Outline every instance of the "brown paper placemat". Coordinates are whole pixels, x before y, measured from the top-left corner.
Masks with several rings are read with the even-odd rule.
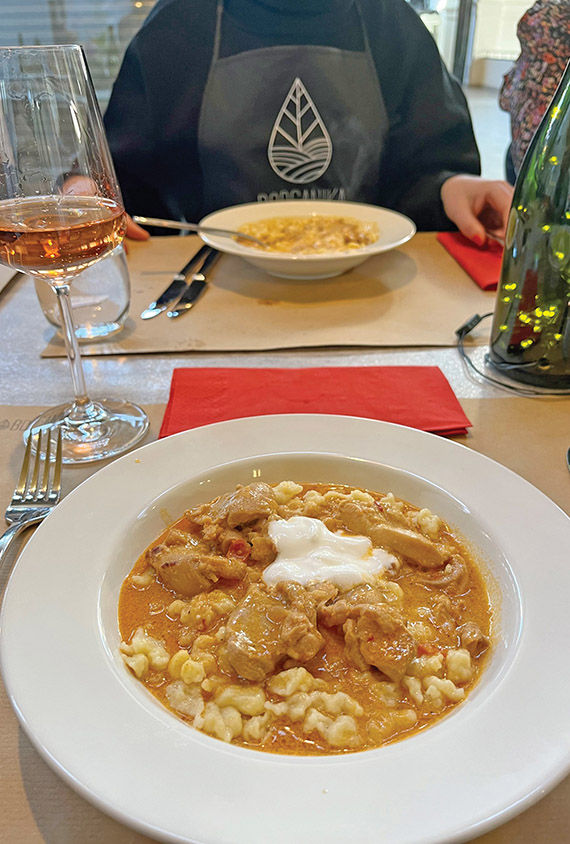
[[[45,842],[83,844],[110,842],[114,844],[147,844],[154,840],[130,829],[107,816],[79,796],[49,768],[20,728],[3,687],[0,682],[0,812],[0,842],[8,844],[41,844]],[[567,510],[570,509],[570,476],[564,465],[565,448],[568,444],[568,419],[570,400],[513,398],[461,400],[464,410],[475,423],[472,432],[457,440],[508,466],[525,477]],[[477,839],[482,844],[529,844],[566,841],[570,821],[570,776],[536,805],[497,829]],[[17,478],[23,453],[22,434],[26,426],[43,408],[0,406],[0,465],[5,469],[0,475],[0,509],[8,501]],[[65,468],[63,475],[64,491],[69,491],[104,464],[97,463],[81,468]],[[144,443],[156,438],[165,409],[164,405],[146,405],[152,427]],[[0,590],[8,575],[3,571],[0,577]],[[492,763],[488,773],[492,777]]]
[[[481,290],[436,240],[435,233],[418,233],[408,244],[372,258],[352,271],[336,278],[310,282],[280,279],[269,276],[237,257],[224,255],[211,271],[209,288],[190,312],[175,320],[168,319],[165,313],[146,321],[140,319],[140,312],[164,291],[173,276],[199,247],[201,242],[195,237],[158,237],[143,243],[129,243],[129,263],[132,291],[130,316],[122,332],[109,342],[82,345],[83,355],[94,355],[197,351],[247,351],[286,348],[346,346],[449,346],[455,343],[455,330],[474,314],[493,310],[495,294]],[[64,351],[62,340],[55,336],[41,356],[62,356]]]

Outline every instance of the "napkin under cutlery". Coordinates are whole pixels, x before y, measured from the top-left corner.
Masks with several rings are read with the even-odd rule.
[[[294,368],[182,368],[174,370],[168,403],[160,432],[160,438],[209,423],[250,416],[289,413],[318,413],[357,416],[393,422],[447,436],[464,434],[471,425],[440,368],[431,366],[342,367]]]

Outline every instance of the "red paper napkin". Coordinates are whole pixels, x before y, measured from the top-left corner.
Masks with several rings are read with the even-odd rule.
[[[249,416],[291,413],[318,413],[357,416],[397,423],[448,436],[464,434],[471,425],[445,377],[437,367],[418,366],[346,367],[341,366],[297,369],[221,368],[174,369],[169,399],[160,433],[161,437],[210,423]]]
[[[495,241],[488,239],[484,246],[479,247],[459,232],[445,232],[437,234],[437,239],[475,282],[484,290],[496,290],[500,275],[503,251],[503,247]]]

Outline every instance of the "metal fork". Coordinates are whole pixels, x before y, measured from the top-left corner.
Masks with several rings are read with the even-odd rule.
[[[29,526],[39,523],[51,512],[60,500],[61,490],[62,439],[62,431],[60,427],[57,432],[55,447],[55,455],[52,459],[52,431],[44,430],[37,435],[29,435],[19,478],[11,501],[5,513],[5,518],[10,527],[0,538],[0,567],[8,549],[16,537]]]

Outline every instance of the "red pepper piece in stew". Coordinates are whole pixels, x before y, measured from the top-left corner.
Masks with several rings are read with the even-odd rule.
[[[251,546],[243,539],[233,539],[231,542],[226,553],[226,557],[232,557],[237,558],[245,562],[249,558],[251,551]]]

